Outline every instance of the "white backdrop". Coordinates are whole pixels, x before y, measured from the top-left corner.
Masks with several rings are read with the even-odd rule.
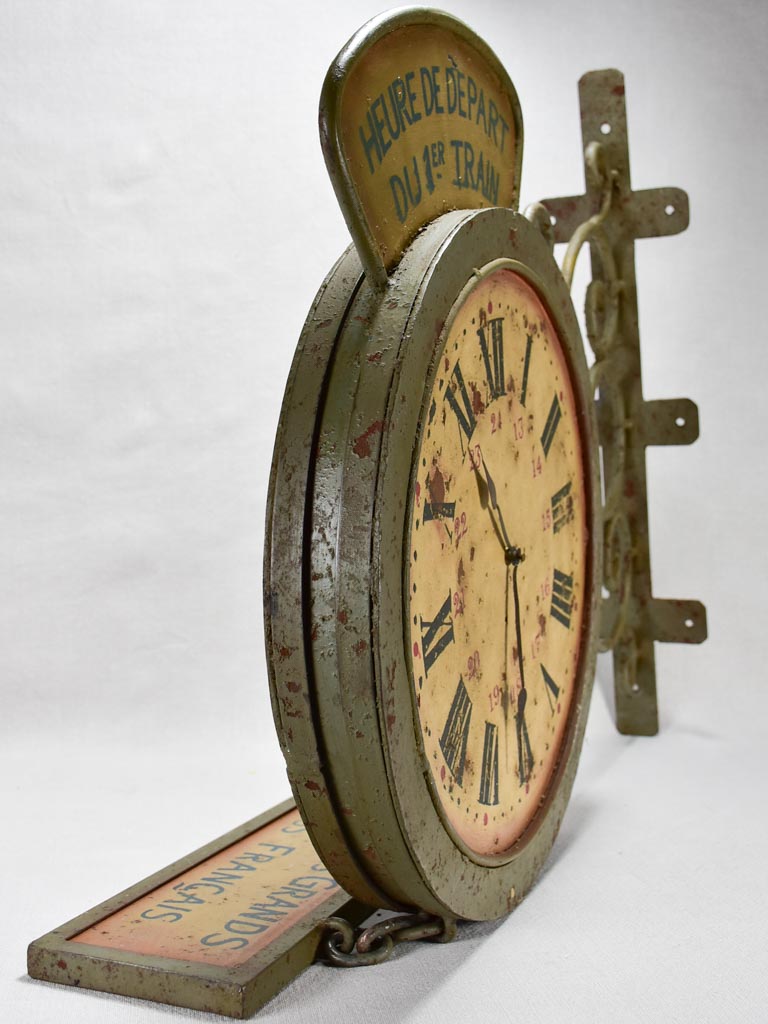
[[[289,795],[269,708],[261,616],[261,549],[272,442],[291,354],[315,290],[349,238],[325,172],[316,127],[317,98],[326,68],[343,42],[380,7],[367,0],[273,2],[4,0],[0,12],[0,647],[3,910],[0,919],[4,1021],[160,1022],[176,1012],[134,1001],[33,983],[24,976],[27,942]],[[583,191],[576,80],[587,69],[616,66],[626,73],[633,185],[680,185],[691,195],[691,228],[682,236],[637,244],[645,397],[691,397],[701,406],[701,441],[649,453],[653,574],[657,596],[700,598],[708,607],[711,639],[701,648],[656,647],[663,731],[654,740],[621,738],[612,727],[609,665],[600,666],[582,764],[563,830],[541,882],[511,918],[493,925],[468,926],[454,945],[411,948],[386,966],[354,973],[314,968],[262,1012],[264,1021],[469,1021],[501,1015],[523,1021],[768,1021],[767,889],[765,612],[768,602],[764,393],[768,360],[763,311],[768,10],[762,0],[540,0],[539,4],[458,0],[444,5],[490,42],[517,85],[526,126],[522,201]]]

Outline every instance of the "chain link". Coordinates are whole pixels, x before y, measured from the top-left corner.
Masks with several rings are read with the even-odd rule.
[[[387,960],[393,953],[395,946],[404,942],[428,939],[440,942],[452,941],[457,935],[457,925],[455,920],[420,912],[386,919],[356,933],[351,924],[343,918],[331,917],[326,921],[320,947],[321,956],[327,962],[335,966],[344,967],[370,966]]]

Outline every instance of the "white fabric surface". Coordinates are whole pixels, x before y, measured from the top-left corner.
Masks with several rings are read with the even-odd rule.
[[[33,982],[25,976],[26,943],[289,795],[268,703],[261,620],[261,546],[272,439],[292,350],[316,288],[348,238],[321,160],[315,106],[326,67],[347,36],[379,8],[366,0],[286,4],[8,0],[0,8],[0,672],[1,869],[0,1021],[119,1024],[205,1017],[201,1014]],[[634,186],[679,185],[691,196],[692,227],[681,237],[639,243],[637,254],[646,398],[689,396],[701,406],[702,437],[693,448],[649,452],[654,589],[658,596],[700,598],[708,607],[711,639],[701,648],[656,647],[663,730],[655,739],[621,738],[612,727],[609,665],[600,665],[581,768],[563,829],[539,884],[510,919],[462,928],[459,942],[405,949],[388,965],[349,973],[314,967],[262,1011],[261,1020],[287,1022],[569,1021],[768,1022],[765,628],[768,570],[764,540],[766,339],[764,310],[766,6],[761,2],[595,0],[528,4],[457,0],[448,6],[490,42],[516,82],[526,124],[522,203],[583,190],[576,82],[590,68],[616,66],[626,73]]]

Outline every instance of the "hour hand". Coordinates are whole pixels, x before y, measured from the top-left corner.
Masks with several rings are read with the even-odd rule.
[[[483,475],[479,471],[483,463],[479,464],[474,464],[473,467],[478,488],[480,502],[482,509],[487,509],[492,500],[490,494],[490,490]]]
[[[481,452],[478,462],[473,464],[479,491],[481,506],[487,509],[490,501],[492,519],[497,535],[508,558],[514,548],[509,539],[498,503],[496,487]]]

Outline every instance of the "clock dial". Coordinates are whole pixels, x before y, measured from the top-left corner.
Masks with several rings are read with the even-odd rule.
[[[461,303],[448,326],[426,406],[413,475],[408,542],[409,659],[424,756],[429,765],[435,798],[450,828],[472,852],[484,856],[503,854],[521,837],[544,799],[559,756],[578,679],[588,564],[588,540],[584,456],[570,371],[553,323],[534,288],[518,273],[504,266],[481,278]]]

